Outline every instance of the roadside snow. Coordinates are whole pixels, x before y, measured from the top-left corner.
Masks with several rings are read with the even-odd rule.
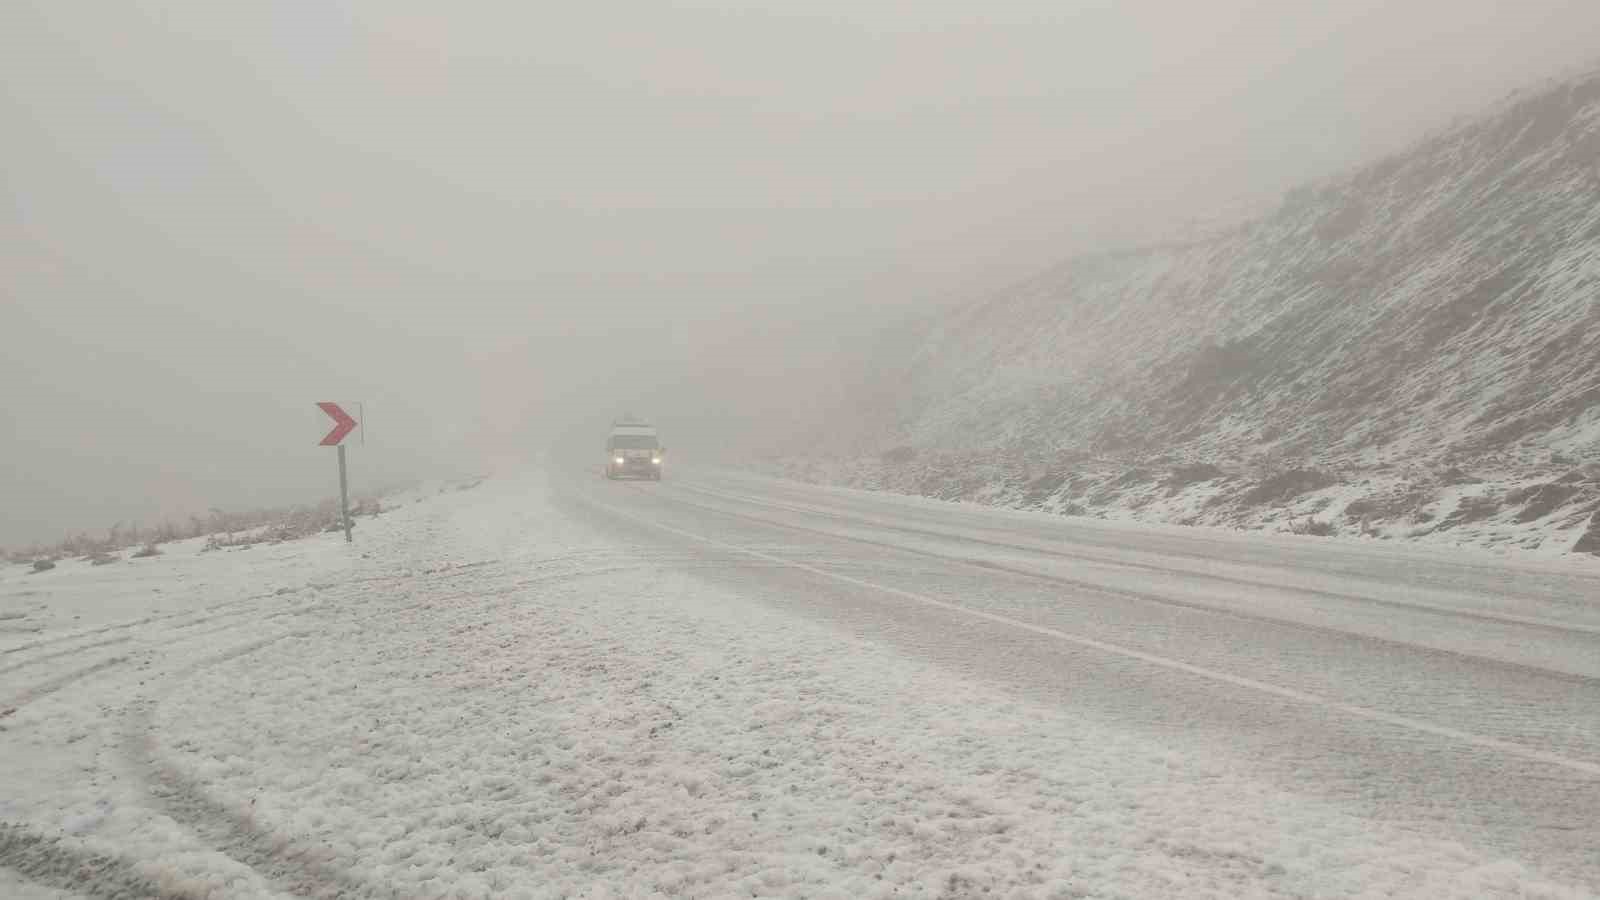
[[[859,897],[1302,896],[1579,897],[1515,863],[1348,815],[1335,806],[1252,781],[1224,759],[1200,759],[1031,703],[802,618],[788,616],[696,577],[695,567],[760,565],[754,560],[620,543],[568,519],[550,504],[542,478],[531,477],[413,501],[367,527],[355,549],[321,538],[279,547],[285,556],[239,553],[230,591],[184,594],[183,610],[250,596],[226,630],[186,637],[188,616],[124,628],[135,647],[102,647],[68,663],[18,649],[30,639],[8,635],[0,665],[38,661],[5,677],[0,706],[20,688],[115,653],[132,661],[114,677],[89,677],[25,703],[0,726],[0,817],[89,853],[109,854],[173,896],[313,895],[459,897],[633,897],[666,896]],[[19,864],[0,846],[0,866]]]

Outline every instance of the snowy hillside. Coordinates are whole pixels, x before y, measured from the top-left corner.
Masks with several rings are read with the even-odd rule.
[[[1109,516],[1285,528],[1295,516],[1301,528],[1569,550],[1584,539],[1600,499],[1600,435],[1600,71],[1546,88],[1359,171],[1291,191],[1274,214],[1201,241],[1073,259],[1019,286],[922,326],[907,351],[874,360],[872,400],[853,412],[867,426],[851,452],[788,463],[790,474],[935,495]],[[1600,536],[1591,531],[1582,549],[1600,548]]]

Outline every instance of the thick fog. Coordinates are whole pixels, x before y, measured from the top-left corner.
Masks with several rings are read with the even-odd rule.
[[[350,456],[357,485],[516,464],[559,439],[602,441],[605,422],[626,409],[658,418],[680,458],[795,425],[842,338],[999,284],[1078,251],[1145,240],[1195,218],[1271,200],[1292,183],[1398,147],[1421,132],[1599,53],[1600,5],[1588,0],[1380,2],[886,2],[569,4],[89,2],[10,0],[0,11],[0,332],[6,347],[0,366],[0,545],[199,510],[304,501],[332,493],[337,482],[315,400],[363,401],[369,428]]]

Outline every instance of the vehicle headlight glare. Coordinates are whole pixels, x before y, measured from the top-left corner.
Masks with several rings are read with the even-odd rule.
[[[614,459],[616,464],[620,465],[625,463],[624,457],[619,456]]]

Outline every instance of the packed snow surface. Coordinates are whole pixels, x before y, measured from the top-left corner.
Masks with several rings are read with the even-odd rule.
[[[795,897],[1582,897],[1594,888],[1477,847],[1364,817],[1354,805],[1261,779],[1226,753],[1197,754],[1024,695],[798,609],[808,595],[836,588],[763,556],[710,549],[616,522],[649,518],[618,485],[597,511],[556,495],[546,474],[491,479],[470,490],[416,491],[359,528],[354,546],[335,533],[272,546],[202,553],[198,542],[169,546],[163,556],[99,567],[70,561],[42,574],[11,566],[0,579],[0,656],[0,885],[6,896]],[[711,570],[750,579],[799,578],[786,595],[797,608],[757,600]]]

